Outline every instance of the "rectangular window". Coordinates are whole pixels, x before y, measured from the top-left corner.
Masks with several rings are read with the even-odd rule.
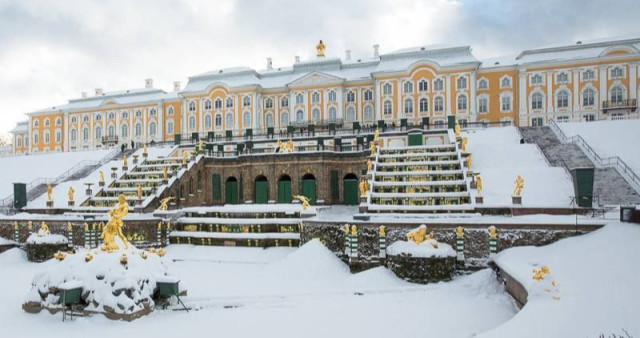
[[[543,118],[539,117],[537,118],[532,118],[532,126],[543,126]]]
[[[487,113],[488,111],[488,101],[486,97],[481,97],[478,102],[478,112],[481,113]]]
[[[501,99],[501,111],[510,111],[511,109],[511,100],[509,96],[503,96]]]

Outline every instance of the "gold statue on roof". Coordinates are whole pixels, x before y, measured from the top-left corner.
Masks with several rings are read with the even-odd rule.
[[[325,55],[325,53],[326,47],[322,41],[321,39],[316,47],[317,51],[317,56],[320,57],[324,57]]]
[[[520,197],[522,193],[524,186],[524,180],[522,176],[520,175],[518,175],[514,183],[514,187],[513,196],[518,197]]]
[[[128,247],[128,241],[122,232],[122,227],[124,226],[123,219],[128,213],[129,208],[124,194],[118,195],[118,204],[113,209],[109,211],[108,216],[110,217],[108,222],[103,229],[101,237],[105,243],[100,247],[104,251],[112,252],[119,249],[118,245],[115,241],[116,236],[120,238],[124,244],[126,250]]]

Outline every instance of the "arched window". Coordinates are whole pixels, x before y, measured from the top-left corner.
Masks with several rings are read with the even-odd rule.
[[[460,89],[466,89],[467,87],[467,81],[466,77],[462,76],[459,76],[457,79],[457,88]]]
[[[303,121],[304,119],[304,112],[302,110],[298,110],[296,113],[296,121],[299,122]]]
[[[419,102],[419,110],[421,113],[428,112],[428,99],[424,98],[421,98]]]
[[[501,82],[501,87],[511,87],[511,79],[508,77],[504,77]]]
[[[595,102],[595,92],[593,89],[589,88],[588,88],[583,91],[583,106],[594,106]]]
[[[444,87],[443,80],[439,78],[434,81],[434,90],[438,91],[442,91]]]
[[[156,135],[157,127],[155,122],[151,122],[149,125],[149,135],[154,136]]]
[[[84,129],[83,127],[83,140],[85,141],[89,139],[89,128],[85,127]]]
[[[127,137],[128,135],[128,128],[127,124],[122,124],[121,127],[121,136],[123,137]]]
[[[404,100],[404,113],[407,114],[412,114],[413,112],[413,100],[409,98]]]
[[[391,115],[392,113],[392,106],[391,101],[388,100],[384,102],[383,109],[383,114],[386,115]]]
[[[157,109],[153,108],[150,111],[150,116],[156,116],[157,111],[155,110]],[[98,116],[98,120],[99,118],[101,116]]]
[[[404,82],[404,93],[413,93],[413,83],[411,81],[408,81]]]
[[[385,83],[383,86],[383,95],[391,95],[393,93],[392,86],[390,83]]]
[[[221,127],[222,125],[222,116],[221,114],[217,114],[215,117],[215,123],[216,127]]]
[[[112,111],[110,114],[109,112],[108,118],[111,120],[115,119],[115,115]]]
[[[534,85],[541,85],[543,83],[543,79],[541,75],[540,74],[536,74],[531,77],[531,84]]]
[[[287,97],[283,97],[281,100],[281,107],[288,107],[289,103],[289,101]]]
[[[173,134],[174,132],[174,124],[173,120],[168,120],[167,123],[167,134]]]
[[[101,133],[101,127],[99,126],[98,125],[95,129],[95,138],[97,139],[101,138],[102,134],[101,136],[102,131]]]
[[[354,107],[348,107],[347,110],[347,115],[346,113],[347,120],[352,121],[356,120],[356,116],[355,109]]]
[[[543,97],[541,93],[534,93],[532,96],[532,101],[531,106],[532,104],[532,109],[543,109]]]
[[[314,92],[312,95],[312,103],[316,104],[317,102],[318,104],[320,100],[320,96],[318,92]]]
[[[60,130],[56,130],[55,135],[55,142],[57,143],[61,142],[61,132]]]
[[[313,121],[317,121],[316,122],[320,121],[320,110],[318,108],[314,108],[312,111],[312,117]]]
[[[444,109],[444,101],[442,97],[436,97],[434,100],[434,111],[437,112],[442,112]]]
[[[612,78],[623,77],[624,73],[622,68],[620,67],[616,67],[612,69],[611,70],[611,76]]]
[[[354,102],[355,100],[355,93],[353,91],[349,91],[347,94],[347,102]]]
[[[50,140],[50,134],[48,130],[45,130],[44,133],[44,142],[45,144],[49,144]]]
[[[218,98],[218,99],[215,100],[215,109],[221,109],[222,107],[222,100]]]
[[[251,104],[251,100],[249,96],[245,96],[243,99],[243,106],[245,107],[249,107]]]
[[[420,92],[424,92],[428,91],[428,81],[427,81],[423,79],[419,83],[419,90]]]
[[[478,83],[478,88],[481,89],[486,89],[488,88],[488,84],[486,79],[481,79]]]
[[[196,108],[196,106],[195,101],[194,103],[193,101],[189,103],[189,111],[191,112],[195,112]]]
[[[457,100],[457,104],[458,110],[466,110],[467,108],[467,99],[466,95],[460,95]]]
[[[273,100],[270,98],[268,98],[265,102],[265,108],[269,109],[273,108]]]
[[[135,117],[138,118],[142,117],[142,113],[141,110],[137,110],[135,113]],[[88,121],[88,116],[85,116],[83,119],[85,122]]]
[[[334,91],[330,91],[328,95],[328,101],[331,102],[335,102],[336,100],[336,92]]]
[[[233,129],[234,124],[233,115],[230,113],[229,112],[226,116],[226,126],[225,126],[227,130],[232,129]]]
[[[274,127],[274,121],[273,114],[270,113],[266,115],[266,126],[269,127]]]
[[[50,121],[47,117],[44,121],[44,126],[48,126],[46,127],[50,126]]]
[[[168,109],[168,113],[166,114],[170,115],[173,115],[174,113],[174,109],[173,107],[169,107]]]
[[[245,128],[247,128],[251,127],[251,116],[250,112],[246,111],[245,111],[243,115],[243,124]]]
[[[56,126],[60,126],[62,124],[62,120],[59,116],[58,118],[56,118],[55,126],[56,124]]]
[[[188,120],[189,131],[190,130],[195,130],[196,126],[196,120],[194,116],[190,116]]]
[[[71,123],[75,123],[77,122],[77,118],[75,116],[71,118]],[[37,126],[37,121],[34,121],[34,126],[38,127]]]
[[[329,121],[331,122],[335,122],[337,118],[337,111],[335,107],[331,107],[330,109],[329,107]]]
[[[304,96],[301,94],[297,94],[296,97],[296,104],[303,104],[304,102]]]
[[[369,105],[364,108],[364,119],[368,121],[374,120],[373,119],[373,110],[372,106]]]
[[[142,124],[140,123],[136,123],[135,126],[135,135],[137,136],[141,136],[142,134]]]
[[[109,125],[108,130],[108,136],[115,136],[115,127],[113,125]]]
[[[287,112],[283,112],[281,115],[281,126],[287,126],[289,123],[289,116]]]
[[[34,120],[33,122],[33,126],[36,127],[40,126],[39,125],[39,121],[38,120]]]
[[[371,101],[373,98],[373,94],[371,90],[366,90],[364,93],[364,101]]]
[[[557,108],[566,108],[568,107],[569,97],[568,93],[566,91],[562,90],[558,92],[557,97]]]
[[[229,98],[226,99],[226,108],[232,108],[233,106],[233,99],[229,97]]]
[[[208,131],[209,130],[212,128],[212,119],[211,115],[208,115],[208,113],[205,117],[205,127]]]
[[[89,120],[89,116],[85,115],[84,117],[83,115],[83,122],[88,122]]]
[[[97,121],[101,121],[102,119],[102,115],[98,114],[98,116],[97,114],[95,118]],[[151,110],[154,112],[155,112],[155,110]]]
[[[33,138],[33,144],[36,145],[39,143],[39,135],[36,131],[36,133],[34,133]]]
[[[206,110],[210,110],[212,106],[211,105],[211,100],[207,99],[206,101],[205,99],[204,105],[204,109]]]
[[[558,83],[559,82],[568,82],[568,74],[564,72],[558,74],[556,79]]]
[[[610,100],[614,102],[621,102],[623,99],[624,101],[624,92],[623,88],[619,86],[616,86],[612,88],[610,95]]]

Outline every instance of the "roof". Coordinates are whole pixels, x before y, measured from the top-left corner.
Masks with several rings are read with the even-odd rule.
[[[604,52],[613,47],[617,47],[622,46],[627,48],[634,53],[639,53],[640,47],[640,37],[623,37],[619,38],[604,40],[601,39],[589,41],[579,41],[574,44],[568,45],[557,45],[540,47],[530,50],[526,50],[519,54],[516,58],[519,64],[524,64],[559,61],[567,61],[594,58],[601,56]]]
[[[18,122],[14,128],[9,132],[15,134],[21,133],[25,133],[28,132],[28,121],[20,121],[22,122]]]

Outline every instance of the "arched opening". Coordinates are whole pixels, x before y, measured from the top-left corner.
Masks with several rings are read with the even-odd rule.
[[[291,177],[287,175],[282,175],[284,176],[281,176],[278,182],[278,197],[277,202],[280,203],[291,203],[292,199],[291,188]]]
[[[316,180],[314,175],[310,174],[305,174],[302,178],[301,191],[303,196],[307,197],[312,205],[316,205]]]
[[[350,174],[345,175],[343,179],[343,205],[358,205],[358,179],[356,175],[352,173],[348,173]]]
[[[238,204],[238,180],[234,177],[232,176],[227,179],[225,183],[225,203],[228,204]]]
[[[256,177],[254,184],[254,204],[264,204],[268,203],[268,181],[265,176],[261,175],[261,176]]]

